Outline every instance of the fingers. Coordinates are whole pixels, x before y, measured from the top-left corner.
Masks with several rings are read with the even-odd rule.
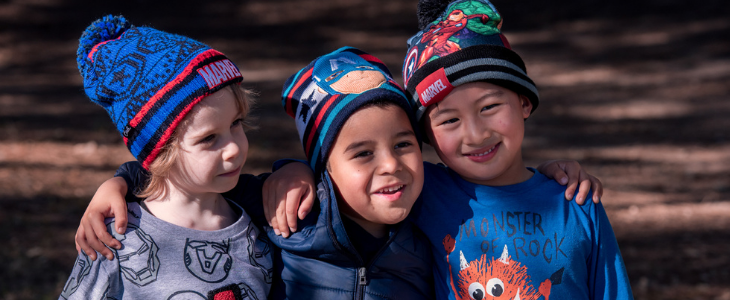
[[[287,194],[280,195],[284,198],[284,201],[278,201],[276,208],[276,223],[278,226],[279,231],[283,237],[287,238],[290,232],[289,227],[287,223],[286,210],[286,200]]]
[[[543,163],[538,166],[537,170],[548,177],[556,180],[560,184],[565,186],[568,182],[568,176],[564,170],[564,165],[565,161],[550,160]]]
[[[82,251],[87,254],[92,261],[97,259],[96,258],[96,253],[89,245],[86,241],[86,234],[83,225],[80,225],[75,236],[75,242],[77,250],[81,255],[81,251]]]
[[[555,180],[561,185],[566,185],[569,181],[569,177],[558,164],[553,164],[555,165],[551,165],[550,169],[554,169],[553,173],[552,173]]]
[[[128,221],[127,216],[128,218],[126,202],[113,202],[111,205],[111,209],[112,215],[107,217],[114,217],[115,219],[114,226],[117,233],[121,234],[125,234]],[[113,247],[113,246],[108,243],[106,244]],[[115,239],[114,241],[118,243]],[[120,248],[114,247],[116,249]]]
[[[601,200],[603,192],[603,189],[601,181],[597,178],[593,176],[589,175],[589,176],[591,180],[591,184],[593,192],[593,196],[592,199],[594,203],[598,204]]]
[[[589,192],[590,192],[591,184],[588,174],[581,170],[579,188],[578,193],[576,196],[576,203],[580,205],[583,205]]]
[[[85,253],[93,260],[95,260],[97,256],[97,250],[102,255],[108,258],[110,257],[106,255],[102,252],[105,248],[108,252],[109,250],[98,240],[97,235],[92,227],[85,218],[82,222],[82,226],[84,227],[84,235],[80,241],[80,245]]]
[[[104,223],[104,217],[100,214],[96,214],[90,213],[88,218],[86,219],[87,229],[92,229],[87,231],[87,241],[91,247],[109,260],[113,260],[113,252],[105,246],[108,245],[117,249],[121,249],[121,244],[108,233],[106,226]]]
[[[314,205],[315,195],[314,189],[312,187],[308,187],[304,197],[300,204],[298,215],[299,219],[302,220],[308,215],[311,210],[313,205]]]
[[[301,199],[305,196],[306,192],[306,188],[301,188],[296,191],[287,194],[287,197],[285,205],[285,216],[287,225],[290,232],[296,232],[297,228],[297,212]]]

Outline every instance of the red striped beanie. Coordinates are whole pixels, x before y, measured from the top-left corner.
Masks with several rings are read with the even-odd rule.
[[[413,115],[413,110],[401,87],[395,82],[385,64],[377,58],[356,48],[344,47],[318,58],[289,78],[285,84],[282,94],[282,103],[287,114],[294,118],[303,148],[311,168],[318,174],[324,171],[330,149],[341,128],[349,117],[361,107],[369,103],[380,101],[392,102],[402,108],[407,114],[415,132],[419,136]]]
[[[534,83],[527,75],[525,64],[519,55],[512,50],[505,36],[501,33],[502,17],[489,0],[420,0],[418,6],[419,26],[421,30],[408,40],[408,49],[402,70],[405,88],[420,120],[428,106],[439,102],[455,87],[469,82],[486,81],[509,89],[519,94],[527,96],[533,105],[533,111],[537,108],[539,101],[538,91]]]
[[[80,39],[77,55],[78,68],[83,78],[84,89],[90,100],[104,108],[112,119],[133,156],[147,169],[173,134],[176,127],[191,109],[205,97],[229,85],[240,83],[243,79],[239,70],[226,56],[204,44],[187,37],[168,33],[147,27],[134,27],[124,17],[109,15],[94,22],[84,31]]]

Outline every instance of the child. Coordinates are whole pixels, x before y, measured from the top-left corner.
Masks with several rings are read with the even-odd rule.
[[[149,184],[142,193],[145,201],[128,205],[129,226],[122,235],[111,230],[113,219],[105,220],[108,229],[121,243],[123,247],[114,253],[115,260],[98,259],[92,262],[86,254],[80,253],[60,299],[186,299],[237,295],[238,299],[263,299],[267,297],[271,284],[272,262],[267,240],[252,223],[245,210],[220,195],[236,186],[247,154],[248,142],[243,129],[243,120],[248,110],[246,93],[238,87],[243,78],[236,66],[221,53],[195,40],[145,27],[134,27],[122,17],[107,16],[91,24],[81,36],[77,59],[86,92],[90,99],[106,109],[133,155],[152,176]]]
[[[534,112],[539,100],[536,87],[526,73],[523,61],[510,47],[500,30],[502,19],[489,0],[459,0],[455,1],[423,1],[418,5],[421,31],[411,38],[403,70],[405,85],[428,140],[446,166],[425,165],[426,180],[421,200],[413,208],[412,219],[430,239],[436,260],[436,289],[438,298],[465,299],[633,299],[627,275],[612,228],[601,204],[576,205],[562,200],[564,189],[535,170],[524,167],[521,150],[525,120]]]

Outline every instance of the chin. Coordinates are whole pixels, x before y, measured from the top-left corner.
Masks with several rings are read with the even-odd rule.
[[[404,210],[406,209],[398,211],[393,211],[386,220],[383,220],[383,224],[386,224],[391,225],[399,223],[404,220],[408,215],[410,211],[411,210]]]

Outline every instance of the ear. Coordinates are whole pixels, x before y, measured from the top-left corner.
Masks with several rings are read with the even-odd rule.
[[[523,95],[519,95],[519,97],[521,105],[522,110],[523,118],[526,119],[530,116],[533,106],[533,105],[527,96]]]

